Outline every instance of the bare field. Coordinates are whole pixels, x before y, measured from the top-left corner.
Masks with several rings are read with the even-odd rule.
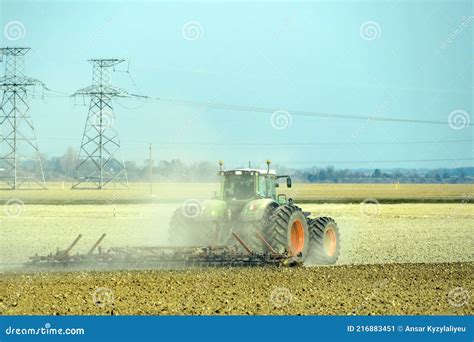
[[[365,206],[361,204],[303,204],[302,208],[310,212],[315,216],[330,216],[335,218],[341,230],[341,247],[340,264],[376,264],[380,263],[439,262],[474,261],[473,248],[472,224],[474,216],[474,204],[385,204]],[[102,205],[25,205],[23,214],[18,217],[6,216],[5,212],[0,211],[0,257],[3,268],[20,264],[36,253],[45,254],[66,248],[79,233],[84,237],[73,251],[86,252],[103,233],[108,234],[102,246],[139,246],[168,245],[168,222],[173,211],[178,207],[178,203],[156,204]]]
[[[268,315],[353,315],[382,314],[389,315],[412,314],[467,315],[474,313],[472,305],[466,296],[473,288],[471,279],[474,269],[474,263],[435,264],[400,264],[295,268],[236,268],[170,271],[94,272],[59,273],[16,276],[8,275],[0,278],[0,312],[11,315],[20,314],[83,315],[225,315],[229,314]]]
[[[130,183],[130,189],[125,189],[118,187],[99,191],[95,190],[70,190],[71,183],[48,183],[48,190],[20,190],[14,191],[0,190],[0,203],[16,197],[26,203],[37,204],[93,204],[113,201],[117,203],[133,203],[179,201],[188,198],[206,199],[211,197],[215,191],[219,191],[219,185],[215,183],[154,183],[151,196],[149,184],[143,183]],[[298,201],[313,202],[351,202],[359,202],[368,198],[374,198],[382,202],[386,201],[391,202],[415,201],[422,202],[454,202],[471,201],[474,193],[474,184],[311,184],[295,183],[291,189],[287,189],[283,184],[278,192],[284,193]]]

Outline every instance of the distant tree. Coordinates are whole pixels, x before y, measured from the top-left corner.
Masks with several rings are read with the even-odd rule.
[[[380,169],[375,169],[372,175],[373,178],[381,178],[382,174]]]
[[[335,173],[335,171],[334,166],[328,166],[326,169],[326,178],[329,179],[334,179]]]
[[[282,174],[291,174],[294,180],[298,182],[321,183],[368,183],[372,182],[383,183],[393,183],[393,181],[404,183],[474,183],[474,167],[454,168],[441,168],[428,170],[424,169],[392,169],[382,173],[380,169],[376,169],[372,172],[368,170],[335,169],[332,165],[327,167],[313,167],[309,169],[286,169],[275,167]],[[153,178],[158,181],[168,181],[217,182],[217,168],[215,164],[207,161],[202,161],[186,164],[179,159],[163,160],[154,163],[153,172]],[[45,155],[40,155],[46,181],[62,181],[73,178],[77,160],[77,152],[69,146],[65,153],[60,157],[54,156],[49,158]],[[149,160],[144,160],[141,164],[134,161],[125,161],[125,167],[130,181],[149,181]],[[36,164],[28,160],[21,160],[21,167],[32,172]],[[117,167],[110,163],[109,167],[113,168]]]
[[[209,162],[197,162],[199,163],[195,163],[189,167],[188,171],[190,180],[196,181],[203,180],[215,180],[217,174],[218,168],[213,164]]]
[[[327,173],[324,169],[320,169],[318,175],[318,179],[321,181],[325,181],[327,178]]]
[[[126,161],[125,164],[125,168],[127,172],[127,176],[129,181],[135,181],[142,180],[144,179],[143,175],[143,171],[142,169],[138,167],[137,163],[133,161]]]
[[[74,177],[74,172],[76,165],[78,156],[76,150],[71,147],[68,147],[64,155],[60,157],[59,162],[59,166],[62,173],[65,177],[70,178]]]

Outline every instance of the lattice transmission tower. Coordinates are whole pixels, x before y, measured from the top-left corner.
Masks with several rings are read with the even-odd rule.
[[[27,184],[30,188],[46,188],[44,174],[38,145],[32,120],[29,114],[28,95],[28,89],[37,86],[45,87],[41,81],[25,76],[25,69],[24,56],[31,49],[24,47],[6,47],[0,49],[1,60],[5,62],[5,75],[0,78],[0,87],[3,91],[0,107],[0,183],[10,189],[19,189]]]
[[[89,110],[85,126],[73,183],[72,188],[85,188],[102,189],[112,182],[116,182],[128,188],[127,174],[123,163],[115,157],[120,147],[119,133],[114,129],[115,121],[112,100],[117,97],[129,97],[128,93],[124,90],[110,85],[110,72],[117,64],[122,63],[124,59],[93,59],[89,60],[93,67],[92,85],[76,92],[73,96],[90,96]]]

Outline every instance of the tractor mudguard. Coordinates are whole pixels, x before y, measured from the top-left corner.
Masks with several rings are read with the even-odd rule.
[[[240,220],[244,222],[254,221],[262,219],[266,213],[266,209],[273,204],[274,205],[278,206],[277,202],[272,199],[266,198],[261,199],[253,200],[245,204],[245,205],[241,211],[240,216]]]
[[[219,200],[206,200],[202,202],[202,207],[199,215],[195,219],[198,221],[213,221],[220,220],[228,214],[228,207],[226,202]]]

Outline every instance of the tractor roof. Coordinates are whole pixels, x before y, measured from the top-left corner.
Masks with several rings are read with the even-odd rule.
[[[267,174],[267,170],[265,169],[259,169],[247,168],[243,168],[241,169],[234,169],[224,170],[225,173],[238,171],[247,172],[256,172],[260,174]],[[269,174],[274,175],[276,175],[276,171],[271,169],[269,170]]]

